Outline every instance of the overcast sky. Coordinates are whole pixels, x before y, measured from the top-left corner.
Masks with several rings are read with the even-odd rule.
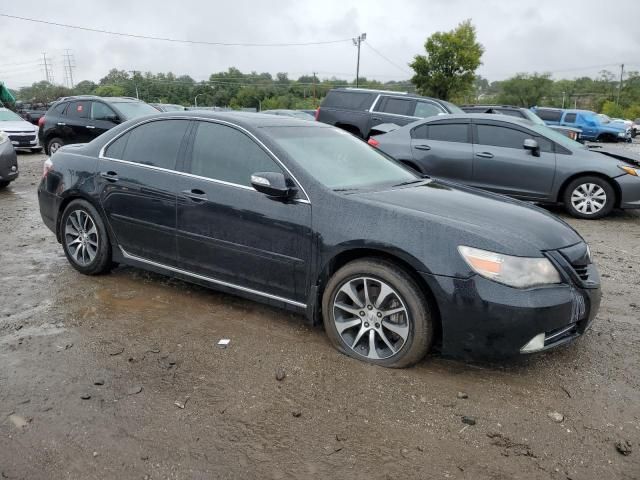
[[[230,43],[295,43],[349,39],[363,32],[368,34],[361,53],[361,75],[381,80],[404,80],[412,76],[408,64],[416,53],[423,53],[424,40],[435,31],[449,30],[469,17],[477,28],[478,40],[486,47],[479,73],[491,80],[500,80],[519,72],[552,72],[555,78],[594,75],[603,68],[618,72],[623,61],[630,70],[640,70],[640,3],[636,0],[605,2],[601,0],[393,0],[313,0],[248,0],[216,1],[118,0],[96,1],[21,0],[1,2],[1,13],[133,34]],[[355,76],[356,48],[349,42],[321,45],[286,47],[231,47],[182,44],[127,38],[44,25],[0,17],[0,79],[14,89],[43,79],[42,51],[51,58],[56,84],[65,81],[63,66],[65,50],[70,49],[75,59],[74,80],[99,80],[110,68],[188,74],[198,80],[206,79],[209,74],[234,66],[243,71],[288,72],[291,79],[315,71],[322,78],[334,76],[351,79]],[[375,49],[391,61],[381,58],[370,47]]]

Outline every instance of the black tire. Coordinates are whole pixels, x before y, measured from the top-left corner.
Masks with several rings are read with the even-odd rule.
[[[577,218],[586,219],[598,219],[606,216],[613,210],[616,200],[616,196],[615,191],[610,182],[602,178],[593,176],[585,176],[575,179],[569,183],[565,189],[563,196],[563,200],[566,211],[571,215]],[[596,185],[602,189],[606,197],[604,205],[598,210],[591,213],[584,211],[580,211],[576,206],[572,200],[574,193],[582,193],[585,189],[579,190],[581,186],[585,186],[591,184]]]
[[[47,155],[51,155],[56,152],[51,152],[52,148],[52,144],[54,146],[56,151],[60,147],[65,145],[64,141],[61,139],[57,137],[52,137],[54,138],[49,139],[46,144],[46,153]]]
[[[104,222],[95,207],[85,200],[81,199],[77,199],[69,203],[63,212],[60,224],[60,237],[64,252],[70,264],[78,271],[87,275],[97,275],[109,272],[112,267],[112,249]],[[73,249],[69,244],[77,235],[67,232],[67,222],[72,214],[77,223],[77,215],[83,216],[83,212],[88,216],[95,226],[96,236],[91,235],[97,245],[95,249],[95,255],[91,260],[87,252],[86,263],[78,260],[79,255]]]
[[[322,307],[324,328],[331,343],[339,351],[353,358],[389,368],[402,368],[410,366],[421,360],[430,350],[433,340],[434,324],[429,303],[416,283],[406,271],[390,261],[371,258],[366,258],[353,261],[339,269],[329,280],[323,294]],[[408,327],[408,333],[405,340],[396,352],[384,358],[374,359],[359,353],[347,343],[336,327],[335,311],[342,312],[334,304],[343,287],[351,281],[358,281],[361,277],[365,277],[374,283],[382,281],[395,290],[400,305],[404,307],[406,313],[400,314]],[[367,325],[364,315],[361,319],[354,314],[349,320],[361,320],[362,324],[352,327],[358,331]],[[373,329],[373,322],[379,320],[368,320],[372,322],[368,332],[360,337],[364,339]],[[385,348],[380,336],[371,335]],[[375,319],[375,307],[369,317]],[[388,336],[393,335],[392,331],[385,330]],[[363,348],[356,340],[356,347]],[[366,306],[360,307],[355,308],[366,310]],[[371,300],[374,305],[377,300]],[[383,320],[378,321],[383,325]]]
[[[0,181],[0,189],[3,189],[7,187],[10,183],[9,181]]]

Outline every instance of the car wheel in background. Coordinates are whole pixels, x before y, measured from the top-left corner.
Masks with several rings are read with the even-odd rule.
[[[615,192],[611,184],[606,180],[599,177],[586,176],[575,179],[566,187],[563,200],[565,207],[569,214],[577,218],[590,219],[596,219],[601,218],[609,214],[613,209],[615,202]]]
[[[340,351],[354,358],[382,366],[396,368],[407,367],[421,360],[430,349],[433,339],[433,321],[428,301],[416,283],[406,271],[389,261],[377,259],[361,259],[349,263],[338,270],[330,279],[323,294],[322,307],[325,330],[332,344]]]
[[[46,153],[49,155],[53,155],[60,147],[64,146],[64,142],[59,138],[55,137],[47,141]]]
[[[108,272],[112,268],[111,257],[111,247],[105,225],[97,210],[87,201],[79,199],[69,203],[65,209],[60,222],[60,237],[66,257],[73,267],[81,273],[89,275],[95,275]]]
[[[9,181],[0,181],[0,189],[3,189],[7,187],[10,183]]]

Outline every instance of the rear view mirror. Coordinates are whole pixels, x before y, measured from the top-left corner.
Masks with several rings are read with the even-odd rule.
[[[539,145],[537,141],[533,139],[525,139],[523,144],[523,148],[530,151],[533,156],[540,156],[540,149]]]
[[[281,173],[273,172],[259,172],[251,175],[251,184],[256,191],[263,193],[271,197],[283,199],[289,198],[295,194],[296,190],[292,182]]]

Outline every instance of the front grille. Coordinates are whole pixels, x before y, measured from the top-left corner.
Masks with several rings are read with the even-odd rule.
[[[546,332],[545,333],[545,340],[544,345],[545,347],[553,345],[566,339],[574,336],[577,332],[577,323],[573,323],[566,326]]]
[[[34,134],[28,135],[17,135],[11,134],[10,133],[9,138],[12,142],[18,142],[22,144],[25,143],[29,143],[35,141],[35,137],[36,138]]]

